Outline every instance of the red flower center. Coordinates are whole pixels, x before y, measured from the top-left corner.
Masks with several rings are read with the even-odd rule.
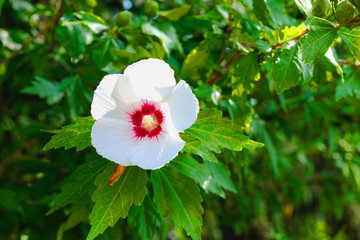
[[[140,109],[135,110],[131,113],[129,113],[130,117],[130,121],[133,125],[133,131],[137,139],[147,137],[151,139],[155,137],[158,138],[158,137],[162,131],[161,123],[162,124],[164,120],[164,115],[161,110],[156,108],[155,104],[144,101]]]

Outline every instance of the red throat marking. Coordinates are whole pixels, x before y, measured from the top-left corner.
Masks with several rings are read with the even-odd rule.
[[[140,109],[135,110],[128,114],[130,117],[130,121],[133,125],[132,130],[134,134],[134,138],[139,139],[146,137],[150,138],[148,139],[157,138],[163,131],[161,125],[164,121],[164,115],[161,110],[156,108],[155,104],[152,103],[146,100],[143,103]]]

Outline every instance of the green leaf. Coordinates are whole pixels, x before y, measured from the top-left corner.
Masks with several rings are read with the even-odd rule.
[[[90,115],[89,117],[80,117],[75,119],[75,123],[70,125],[64,126],[60,131],[60,132],[53,136],[51,140],[44,146],[43,150],[45,151],[53,148],[55,149],[63,147],[67,150],[75,146],[77,151],[83,150],[85,148],[91,145],[91,132],[94,121]]]
[[[191,8],[191,5],[187,4],[184,4],[183,6],[166,11],[159,11],[158,13],[159,15],[164,17],[170,20],[171,21],[177,21],[181,18],[188,13]]]
[[[275,62],[272,68],[272,73],[271,75],[274,82],[276,93],[279,94],[283,92],[288,89],[297,85],[301,78],[301,73],[300,71],[302,64],[301,60],[298,57],[298,50],[299,48],[297,43],[292,42],[280,50],[280,52],[275,58]]]
[[[355,69],[347,68],[345,74],[346,78],[345,76],[344,81],[340,80],[339,81],[336,88],[336,92],[335,96],[337,101],[347,96],[355,96],[360,99],[360,71],[359,69]]]
[[[78,225],[84,222],[87,223],[89,222],[89,217],[91,209],[93,205],[90,196],[84,196],[71,206],[69,210],[69,216],[66,221],[64,225],[64,230],[68,230],[73,228]]]
[[[227,148],[233,150],[240,151],[244,147],[261,147],[263,144],[252,144],[247,136],[243,135],[239,127],[236,127],[231,120],[223,119],[222,116],[222,112],[212,109],[208,109],[201,111],[198,115],[197,121],[195,123],[192,127],[186,130],[186,132],[191,134],[195,137],[199,139],[203,143],[205,147],[212,151],[220,152],[220,148]]]
[[[158,38],[162,41],[163,46],[165,50],[168,54],[174,49],[178,51],[182,54],[183,53],[183,49],[179,40],[178,39],[177,35],[176,30],[171,24],[167,22],[162,24],[157,27],[154,26],[147,22],[148,23],[145,23],[141,26],[143,33],[154,36]]]
[[[65,4],[64,9],[64,15],[61,20],[56,29],[56,35],[58,40],[63,46],[68,54],[72,57],[77,59],[85,52],[86,42],[87,36],[83,26],[76,22],[77,21],[74,15],[69,8]]]
[[[5,2],[5,0],[0,0],[0,15],[1,17],[1,12],[3,5]]]
[[[311,17],[312,15],[312,5],[310,0],[295,0],[295,2],[301,11],[307,15],[305,16]]]
[[[86,12],[80,11],[82,12],[74,13],[74,14],[79,20],[80,18],[80,23],[86,26],[92,31],[96,34],[98,34],[103,31],[108,29],[107,23],[100,17],[90,12]]]
[[[154,201],[157,206],[160,213],[161,217],[165,219],[170,217],[178,227],[183,227],[188,234],[194,239],[199,240],[201,239],[201,230],[203,209],[201,205],[202,199],[195,181],[185,176],[176,169],[168,166],[151,172],[151,177],[154,193]]]
[[[142,205],[138,206],[133,206],[130,211],[128,217],[129,224],[134,225],[132,226],[137,226],[137,231],[138,231],[141,238],[145,240],[154,238],[155,231],[157,227],[161,226],[162,219],[160,218],[159,214],[156,209],[154,204],[149,195],[146,195]]]
[[[302,60],[306,63],[312,61],[317,61],[321,59],[325,54],[328,50],[336,36],[337,29],[332,23],[324,19],[314,17],[313,19],[310,19],[308,23],[309,33],[304,37],[300,40],[301,46],[301,50]]]
[[[225,193],[222,187],[233,192],[237,192],[231,180],[230,175],[230,171],[221,163],[213,165],[211,164],[203,164],[198,162],[190,156],[186,154],[180,155],[170,162],[170,166],[175,168],[185,175],[193,179],[198,182],[200,186],[204,189],[206,193],[211,192],[225,198]]]
[[[360,61],[360,31],[348,30],[350,29],[345,28],[341,28],[338,32],[338,34],[347,45],[351,51],[358,61]]]
[[[201,79],[202,74],[201,72],[205,70],[208,71],[209,69],[209,58],[211,53],[216,50],[222,48],[225,39],[223,35],[215,35],[210,37],[209,37],[202,41],[199,46],[193,49],[186,57],[181,68],[180,74],[181,78],[188,80],[197,80]]]
[[[216,162],[217,160],[213,153],[201,143],[201,141],[191,136],[193,135],[189,134],[188,134],[184,133],[186,134],[181,134],[181,137],[186,143],[182,151],[184,152],[191,153],[201,156],[204,160],[210,161],[214,161]]]
[[[98,159],[93,161],[90,161],[78,167],[69,178],[65,183],[60,192],[55,198],[51,205],[52,205],[51,209],[47,212],[47,216],[48,215],[61,208],[71,203],[77,202],[81,198],[93,188],[93,183],[97,175],[104,170],[104,168],[108,165],[109,161],[102,159]]]
[[[232,94],[240,97],[246,100],[247,96],[247,94],[251,92],[252,88],[251,83],[254,82],[255,78],[259,71],[257,61],[258,57],[258,53],[250,53],[241,57],[235,62],[234,63],[234,73],[231,79],[232,86],[233,92],[232,90]]]
[[[277,30],[278,30],[278,26],[274,19],[266,0],[253,0],[253,3],[254,13],[259,20],[266,26],[272,29]]]
[[[12,210],[21,211],[21,204],[19,199],[18,198],[18,194],[15,192],[11,190],[3,188],[1,188],[0,191],[0,206],[1,206],[8,210]]]
[[[67,100],[70,110],[70,116],[73,118],[77,117],[88,109],[92,98],[91,94],[87,88],[85,87],[83,79],[78,75],[72,75],[61,80],[61,85],[67,95]]]
[[[114,226],[120,217],[125,218],[128,214],[130,207],[134,204],[139,206],[143,201],[147,192],[146,184],[147,182],[147,176],[146,171],[138,167],[134,166],[127,167],[121,177],[114,185],[110,186],[108,184],[108,180],[112,174],[116,165],[115,162],[105,169],[103,173],[99,174],[94,183],[98,186],[92,197],[95,204],[91,214],[91,223],[92,227],[87,237],[87,240],[91,240],[103,233],[108,226]]]
[[[252,124],[256,130],[258,136],[260,140],[264,142],[266,148],[269,153],[269,157],[270,157],[273,170],[276,177],[279,177],[279,156],[276,148],[269,133],[263,124],[258,120],[254,120],[253,119]]]
[[[21,93],[39,95],[40,98],[46,98],[48,104],[51,105],[59,102],[64,95],[62,87],[56,82],[52,82],[46,79],[39,76],[36,76],[34,81],[31,82],[33,86],[27,87],[22,90]]]
[[[224,165],[220,162],[208,162],[208,161],[204,163],[210,171],[214,179],[214,180],[217,184],[225,189],[235,193],[237,192],[235,187],[231,179],[231,174],[229,169]]]

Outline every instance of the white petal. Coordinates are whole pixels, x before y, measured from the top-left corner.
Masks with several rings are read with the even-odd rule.
[[[151,139],[145,138],[139,140],[134,154],[131,161],[136,165],[144,169],[157,169],[163,167],[167,163],[177,156],[180,150],[184,147],[185,143],[179,136],[179,134],[162,133],[157,139],[155,138]]]
[[[124,76],[128,76],[137,93],[140,98],[149,100],[160,101],[171,93],[172,90],[176,83],[174,76],[174,72],[167,63],[162,60],[156,59],[146,59],[135,63],[127,67],[124,72]]]
[[[91,113],[94,119],[96,120],[104,116],[109,117],[118,118],[122,118],[126,117],[126,112],[129,112],[131,104],[136,101],[140,101],[140,99],[137,95],[130,83],[128,78],[120,74],[111,74],[105,76],[101,81],[94,93],[93,100],[91,106]]]
[[[134,139],[130,139],[133,137],[132,130],[132,124],[128,122],[119,119],[111,118],[99,118],[94,124],[92,128],[91,137],[91,141],[97,152],[100,155],[123,166],[132,165],[131,161],[131,157],[135,150]]]
[[[172,121],[175,127],[178,131],[182,131],[188,128],[193,124],[194,124],[197,118],[197,115],[199,111],[199,103],[188,84],[185,81],[181,80],[176,86],[168,101],[169,109]]]

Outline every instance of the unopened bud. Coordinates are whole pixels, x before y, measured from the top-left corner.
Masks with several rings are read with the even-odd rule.
[[[148,1],[145,2],[144,11],[145,15],[149,18],[154,18],[157,14],[159,8],[159,4],[156,2],[148,0]]]
[[[115,20],[115,26],[120,27],[124,27],[129,24],[131,20],[132,14],[131,12],[125,10],[125,11],[120,12],[116,17]]]

